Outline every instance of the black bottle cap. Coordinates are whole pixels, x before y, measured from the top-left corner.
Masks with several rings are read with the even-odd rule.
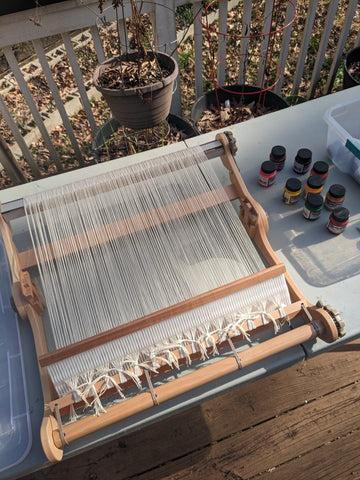
[[[306,202],[307,203],[313,208],[318,208],[322,206],[323,202],[323,197],[319,194],[309,193],[307,197]]]
[[[276,167],[275,163],[269,160],[262,163],[261,168],[261,169],[264,173],[269,174],[273,173],[276,169]]]
[[[318,174],[321,175],[325,174],[327,173],[329,168],[327,163],[323,161],[318,161],[313,164],[313,171]]]
[[[277,145],[273,147],[271,151],[271,155],[275,158],[281,158],[286,155],[286,151],[285,147],[280,145]]]
[[[307,163],[311,162],[312,156],[312,152],[310,149],[304,148],[300,148],[297,153],[296,160],[300,163]]]
[[[346,190],[344,186],[340,184],[332,184],[329,189],[329,193],[332,197],[337,198],[342,198],[345,194]]]
[[[307,179],[307,182],[306,182],[309,187],[313,189],[317,189],[321,188],[323,184],[322,181],[323,181],[321,177],[320,176],[312,175]]]
[[[349,219],[350,213],[348,209],[344,207],[336,207],[332,213],[332,215],[334,220],[341,223],[346,221]]]
[[[286,182],[286,187],[289,191],[294,192],[300,190],[302,185],[300,180],[296,178],[289,178]]]

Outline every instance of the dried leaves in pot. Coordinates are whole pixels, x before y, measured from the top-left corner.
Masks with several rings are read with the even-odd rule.
[[[126,55],[122,59],[110,66],[99,75],[98,81],[101,87],[113,89],[126,89],[144,86],[156,83],[162,80],[171,74],[168,68],[161,66],[159,72],[157,59],[151,54],[149,54],[148,58],[139,60],[138,59],[134,60],[126,59]]]

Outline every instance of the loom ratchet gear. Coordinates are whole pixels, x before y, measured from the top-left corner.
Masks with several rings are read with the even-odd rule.
[[[304,297],[269,244],[267,215],[249,193],[234,159],[236,144],[231,134],[219,133],[213,142],[140,163],[1,206],[0,228],[11,270],[13,303],[19,315],[32,326],[44,399],[44,415],[40,433],[44,451],[50,462],[60,461],[69,443],[232,373],[239,374],[250,365],[317,337],[330,343],[346,333],[338,311],[319,303],[315,306]],[[32,248],[20,253],[14,243],[11,220],[25,214]],[[256,334],[267,329],[272,335],[269,340],[241,349]],[[217,172],[224,166],[232,182],[224,187]],[[185,368],[192,362],[194,370],[184,375],[172,375],[173,370]],[[304,324],[287,330],[284,326],[300,315]],[[208,357],[221,351],[229,353],[214,362],[208,362]],[[40,277],[40,287],[31,276],[28,270],[35,267]]]

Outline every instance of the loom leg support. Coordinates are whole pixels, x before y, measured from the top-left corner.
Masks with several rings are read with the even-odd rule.
[[[41,441],[44,453],[49,461],[55,463],[61,461],[63,456],[63,452],[62,448],[58,448],[55,444],[54,439],[54,433],[58,431],[58,425],[56,420],[50,412],[49,408],[45,406],[43,419],[41,427],[40,432]]]

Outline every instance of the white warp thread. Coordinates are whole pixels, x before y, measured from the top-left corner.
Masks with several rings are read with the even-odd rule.
[[[218,205],[204,210],[198,195],[221,190],[222,186],[201,148],[197,147],[146,162],[29,197],[24,200],[29,229],[37,256],[42,286],[49,315],[52,337],[46,341],[57,349],[92,336],[249,275],[266,268],[238,218],[237,214],[223,193],[216,193]],[[112,386],[112,374],[118,374],[121,382],[131,377],[137,384],[143,368],[157,368],[157,359],[163,355],[171,365],[177,365],[172,350],[190,344],[204,356],[206,345],[215,348],[214,334],[224,335],[231,329],[246,336],[244,322],[251,329],[251,319],[255,316],[290,304],[285,280],[281,277],[242,292],[165,321],[50,366],[49,371],[59,396],[75,390],[82,399],[94,392],[93,386],[100,378]],[[198,210],[195,214],[185,215],[187,207]],[[101,411],[97,394],[94,398],[96,410]],[[62,239],[68,239],[65,248]],[[147,229],[149,220],[153,226]],[[184,356],[189,355],[183,347]],[[69,245],[73,253],[68,254]]]

